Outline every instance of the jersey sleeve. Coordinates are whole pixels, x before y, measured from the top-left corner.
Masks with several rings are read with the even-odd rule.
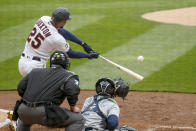
[[[115,116],[119,117],[120,111],[120,109],[117,103],[112,99],[108,99],[100,103],[100,109],[107,118],[111,115],[115,115]]]
[[[83,112],[88,106],[91,102],[92,101],[92,97],[90,97],[86,99],[83,105],[81,112]]]
[[[107,114],[108,118],[110,115],[117,115],[115,116],[119,117],[120,111],[120,109],[118,105],[117,104],[113,104],[113,106],[108,110]]]
[[[68,52],[70,48],[69,44],[68,44],[62,36],[59,36],[59,37],[56,42],[55,47],[57,50],[65,52]]]
[[[58,31],[65,39],[76,43],[80,45],[82,44],[82,41],[76,36],[74,34],[63,28],[60,28]]]

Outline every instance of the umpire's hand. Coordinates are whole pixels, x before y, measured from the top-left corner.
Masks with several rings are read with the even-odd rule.
[[[80,108],[76,106],[70,106],[70,110],[75,113],[79,113],[80,112]]]

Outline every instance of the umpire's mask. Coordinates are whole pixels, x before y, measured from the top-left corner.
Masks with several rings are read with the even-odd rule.
[[[61,51],[56,51],[51,55],[50,60],[50,67],[53,65],[59,65],[65,69],[68,70],[70,66],[70,63],[69,58],[67,54]]]
[[[96,85],[96,92],[98,95],[109,96],[114,97],[115,93],[115,84],[113,80],[109,78],[102,78],[97,81],[95,87]]]

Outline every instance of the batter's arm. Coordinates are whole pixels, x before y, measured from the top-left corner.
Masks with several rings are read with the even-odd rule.
[[[58,31],[65,39],[76,43],[80,45],[82,45],[82,40],[81,40],[76,36],[74,34],[63,28],[60,28]]]
[[[83,58],[94,59],[98,58],[99,54],[100,53],[94,52],[92,52],[88,54],[77,51],[75,51],[70,48],[68,52],[67,53],[70,58]]]
[[[60,28],[58,31],[65,39],[71,41],[80,45],[84,48],[85,52],[90,53],[92,51],[93,51],[91,47],[86,43],[81,40],[76,36],[74,34],[63,28]]]
[[[89,56],[89,54],[84,53],[77,51],[75,51],[70,48],[68,52],[67,53],[70,58],[88,58]]]

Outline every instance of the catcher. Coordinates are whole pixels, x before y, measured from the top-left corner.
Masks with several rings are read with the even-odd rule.
[[[79,83],[79,77],[72,72],[66,71],[69,67],[69,59],[66,53],[60,51],[56,51],[51,55],[50,62],[50,68],[38,68],[34,69],[22,79],[18,85],[18,94],[22,97],[21,101],[18,101],[14,109],[13,120],[17,120],[18,116],[17,126],[16,131],[30,131],[31,125],[35,124],[39,124],[44,126],[53,127],[62,127],[66,129],[66,131],[78,131],[82,130],[84,124],[84,120],[82,116],[79,112],[79,108],[75,106],[78,100],[78,96],[80,92]],[[63,102],[66,97],[70,106],[70,111],[69,109],[58,107]]]
[[[112,130],[119,131],[136,131],[135,129],[127,126],[121,126],[118,130],[117,128],[119,121],[119,117],[120,111],[119,107],[117,103],[113,98],[118,96],[124,99],[127,95],[128,94],[129,86],[124,80],[120,79],[116,79],[112,80],[111,78],[100,78],[96,83],[96,95],[88,98],[86,99],[82,109],[82,114],[86,121],[85,122],[85,131],[100,131],[107,130],[114,131]]]

